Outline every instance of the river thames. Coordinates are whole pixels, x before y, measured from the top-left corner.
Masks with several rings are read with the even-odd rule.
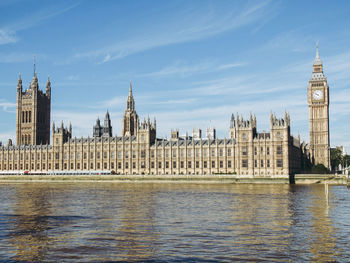
[[[0,184],[0,262],[92,262],[103,261],[126,262],[230,262],[234,261],[267,262],[350,262],[350,190],[344,186],[329,186],[328,195],[324,185],[269,185],[247,184],[202,184],[160,183],[109,183],[105,182],[81,183],[4,183]]]

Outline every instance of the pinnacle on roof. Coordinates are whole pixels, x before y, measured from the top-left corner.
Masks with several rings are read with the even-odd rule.
[[[319,55],[319,51],[318,42],[316,44],[316,55],[313,65],[322,65],[322,62]]]
[[[105,116],[105,119],[109,120],[110,118],[110,114],[109,116],[108,108]]]
[[[132,96],[132,84],[130,80],[129,92],[129,96],[133,97]]]

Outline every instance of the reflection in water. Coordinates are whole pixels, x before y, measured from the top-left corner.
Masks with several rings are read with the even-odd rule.
[[[315,187],[310,190],[313,195],[312,202],[313,202],[309,208],[310,212],[312,215],[312,222],[311,241],[311,245],[310,250],[313,255],[312,260],[316,262],[325,262],[334,261],[334,256],[336,256],[337,251],[335,250],[336,242],[335,231],[331,220],[328,216],[330,207],[329,208],[328,195],[328,188],[321,185],[319,190]]]
[[[342,215],[350,215],[349,192],[345,187],[330,187],[328,201],[324,185],[302,186],[278,185],[245,185],[124,183],[32,183],[28,184],[0,184],[0,259],[29,262],[48,261],[125,261],[204,261],[230,262],[234,260],[291,262],[300,261],[341,261],[350,257],[349,249],[344,249],[349,242],[350,230]]]

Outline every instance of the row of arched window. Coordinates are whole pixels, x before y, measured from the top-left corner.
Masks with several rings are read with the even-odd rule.
[[[31,144],[31,135],[22,135],[22,144],[27,145]]]
[[[31,117],[32,113],[31,115],[31,111],[22,111],[22,123],[30,123],[32,118]]]

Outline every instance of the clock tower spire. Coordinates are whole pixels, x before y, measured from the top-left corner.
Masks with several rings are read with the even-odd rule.
[[[323,69],[323,64],[319,55],[318,42],[316,48],[316,56],[313,65],[313,72],[308,85],[308,94],[309,116],[309,125],[310,147],[311,154],[314,164],[323,164],[326,168],[330,169],[330,147],[329,124],[329,88],[326,77],[324,76]]]

